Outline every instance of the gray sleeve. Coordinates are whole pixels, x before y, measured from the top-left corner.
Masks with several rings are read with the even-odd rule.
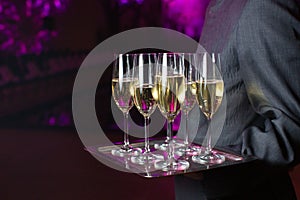
[[[240,65],[240,72],[246,87],[247,93],[252,106],[256,113],[260,116],[258,120],[260,125],[254,125],[249,127],[243,131],[243,140],[242,151],[244,154],[253,155],[272,164],[285,165],[293,165],[299,163],[300,153],[300,19],[299,5],[293,0],[249,0],[242,15],[237,28],[237,46],[238,58]]]

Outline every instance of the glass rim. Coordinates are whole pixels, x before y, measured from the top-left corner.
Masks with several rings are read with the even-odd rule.
[[[209,55],[214,54],[223,54],[220,52],[210,52],[204,51],[206,52],[145,52],[137,53],[139,52],[135,53],[114,53],[114,55],[137,55],[144,54],[148,54],[152,55],[151,54],[155,55],[160,54],[211,54]]]
[[[212,56],[210,55],[215,54],[217,55],[222,53],[218,53],[212,52],[213,53],[205,52],[160,52],[156,54],[161,55],[166,55],[164,54],[169,55],[199,55],[206,54]]]
[[[143,54],[148,55],[157,55],[157,53],[151,52],[147,53],[114,53],[114,56],[117,57],[121,55],[127,55],[134,56]]]

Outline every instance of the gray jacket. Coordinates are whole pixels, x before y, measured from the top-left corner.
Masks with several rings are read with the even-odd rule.
[[[200,44],[209,52],[222,52],[222,62],[221,69],[225,85],[226,97],[226,119],[221,136],[217,142],[217,146],[230,146],[234,147],[243,154],[255,156],[273,166],[283,166],[288,167],[299,163],[300,159],[300,15],[299,4],[294,0],[211,0],[207,10],[206,19],[200,40]],[[237,171],[216,172],[217,175],[205,175],[199,180],[191,179],[184,176],[176,176],[176,195],[179,200],[188,191],[190,199],[201,199],[199,195],[203,195],[203,199],[210,196],[220,196],[233,195],[235,190],[242,195],[249,191],[263,191],[267,194],[263,198],[272,199],[295,199],[288,176],[287,171],[281,170],[271,173],[272,170],[264,165],[251,165],[247,167],[233,168]],[[196,141],[201,143],[203,133],[200,126]],[[260,199],[259,193],[251,198]],[[272,183],[266,186],[266,182]]]

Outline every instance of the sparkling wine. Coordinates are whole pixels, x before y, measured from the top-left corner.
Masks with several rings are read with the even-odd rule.
[[[165,76],[167,77],[157,76],[156,79],[156,89],[158,100],[158,105],[162,114],[170,121],[173,121],[179,112],[182,104],[185,98],[185,79],[183,75],[176,75],[172,76]]]
[[[156,102],[153,96],[153,93],[154,85],[149,84],[146,84],[142,85],[135,85],[134,90],[134,103],[140,113],[145,117],[149,117],[154,111],[156,107]]]
[[[197,85],[196,97],[201,110],[207,116],[205,117],[211,118],[214,113],[216,112],[220,105],[223,97],[224,86],[222,81],[218,80],[209,80],[205,81],[201,80],[202,81],[197,81],[196,85]]]
[[[133,106],[133,102],[131,92],[132,83],[132,79],[130,79],[126,78],[121,81],[117,78],[113,78],[115,79],[112,79],[112,94],[115,101],[120,110],[125,113],[129,111]]]
[[[182,104],[182,108],[181,109],[186,113],[188,113],[194,106],[196,102],[196,93],[197,89],[196,82],[190,82],[186,83],[186,85],[185,98]]]

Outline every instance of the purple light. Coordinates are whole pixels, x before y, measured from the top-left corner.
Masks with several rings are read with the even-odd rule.
[[[4,30],[5,29],[5,25],[1,24],[0,25],[0,30]]]
[[[180,122],[181,116],[180,113],[175,119],[173,125],[173,129],[174,131],[178,131],[180,126]]]
[[[71,118],[68,113],[64,112],[62,112],[59,117],[59,125],[62,126],[67,126],[71,125],[72,121]]]
[[[165,27],[170,28],[172,28],[182,32],[192,37],[199,37],[201,32],[207,5],[209,2],[209,0],[163,0],[163,11],[162,11],[165,16]]]
[[[61,8],[62,6],[62,5],[60,1],[61,0],[54,0],[54,4],[56,8]]]
[[[120,3],[123,4],[128,4],[129,3],[128,0],[120,0]]]
[[[31,0],[27,0],[26,3],[26,14],[27,18],[29,16],[31,16],[32,12],[31,14],[32,6],[32,1]]]
[[[50,4],[48,3],[46,3],[43,8],[41,16],[44,17],[48,16],[50,12]]]
[[[37,41],[35,45],[35,47],[34,47],[37,52],[41,52],[43,48],[42,43],[39,41]]]
[[[25,44],[21,44],[20,47],[20,52],[21,54],[25,54],[27,52],[27,48],[26,48]]]
[[[48,121],[48,124],[52,126],[55,125],[56,121],[55,117],[50,117]]]
[[[14,44],[14,39],[13,38],[9,38],[8,40],[3,43],[2,42],[1,48],[4,49],[5,49]]]
[[[35,5],[35,7],[38,7],[42,5],[42,0],[36,0]]]
[[[144,0],[137,0],[135,1],[139,4],[142,4]]]
[[[118,0],[119,4],[121,5],[125,5],[130,3],[134,3],[141,4],[145,1],[143,0]]]
[[[27,0],[22,3],[15,4],[14,1],[8,0],[1,0],[0,9],[0,50],[4,50],[8,52],[11,52],[17,55],[20,55],[28,53],[40,53],[43,49],[43,45],[51,38],[57,35],[57,31],[49,30],[44,28],[44,18],[49,16],[53,16],[66,8],[67,2],[70,0]]]

